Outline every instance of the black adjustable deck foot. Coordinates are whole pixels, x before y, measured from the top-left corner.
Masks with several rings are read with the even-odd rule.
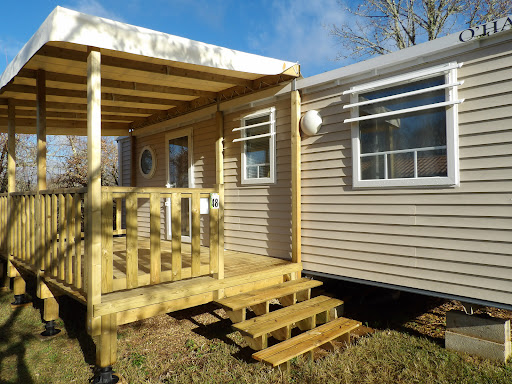
[[[108,366],[110,367],[100,368],[98,369],[94,378],[93,383],[94,384],[115,384],[119,382],[119,377],[113,374],[113,371],[112,366]]]
[[[45,332],[44,330],[41,334],[41,336],[46,337],[54,336],[60,333],[62,331],[59,329],[55,328],[55,322],[52,320],[45,323]]]
[[[32,303],[26,298],[25,294],[20,294],[22,295],[14,295],[14,302],[11,303],[11,307],[15,308],[29,305]]]

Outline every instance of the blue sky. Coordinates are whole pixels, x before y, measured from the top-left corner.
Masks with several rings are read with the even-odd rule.
[[[328,33],[327,26],[342,23],[346,16],[336,0],[157,0],[4,0],[2,6],[2,20],[0,26],[0,73],[5,70],[6,60],[10,62],[41,24],[50,12],[58,5],[84,12],[216,45],[290,61],[298,61],[301,65],[303,75],[307,77],[341,67],[349,62],[334,61],[338,49]]]

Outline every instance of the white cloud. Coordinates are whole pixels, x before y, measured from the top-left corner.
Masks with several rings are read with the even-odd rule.
[[[346,16],[343,9],[336,0],[272,0],[272,18],[271,23],[265,25],[268,29],[256,31],[249,39],[250,46],[265,55],[291,61],[297,61],[301,64],[303,74],[312,75],[327,69],[333,69],[342,65],[333,61],[336,56],[337,48],[329,35],[328,28],[333,24],[342,24]]]
[[[102,17],[118,21],[124,22],[123,18],[118,14],[112,11],[107,10],[101,3],[96,0],[73,0],[71,4],[63,5],[63,7],[75,10],[79,12],[85,13],[90,15]]]

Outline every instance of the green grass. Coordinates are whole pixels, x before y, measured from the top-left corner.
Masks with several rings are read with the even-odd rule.
[[[120,327],[118,337],[118,361],[114,368],[130,383],[293,383],[451,383],[512,383],[512,362],[501,364],[447,351],[435,341],[401,332],[387,330],[359,339],[356,344],[329,354],[313,362],[303,358],[293,359],[291,373],[285,374],[250,360],[251,352],[246,346],[240,334],[231,330],[230,324],[221,311],[213,306],[205,306],[194,309],[161,316]],[[84,332],[82,307],[71,301],[67,301],[67,313],[62,314],[65,320],[59,327],[66,330],[63,334],[51,340],[40,341],[35,335],[43,330],[39,308],[30,307],[12,311],[9,306],[13,293],[0,293],[0,383],[87,383],[91,377],[94,352],[90,339]]]

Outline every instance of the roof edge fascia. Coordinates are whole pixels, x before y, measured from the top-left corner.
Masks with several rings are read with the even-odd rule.
[[[297,67],[297,63],[271,58],[208,44],[104,18],[89,15],[58,6],[50,14],[35,33],[6,68],[0,79],[0,89],[12,80],[29,60],[48,42],[66,42],[116,51],[221,69],[264,75],[277,75],[288,71],[292,71]]]

